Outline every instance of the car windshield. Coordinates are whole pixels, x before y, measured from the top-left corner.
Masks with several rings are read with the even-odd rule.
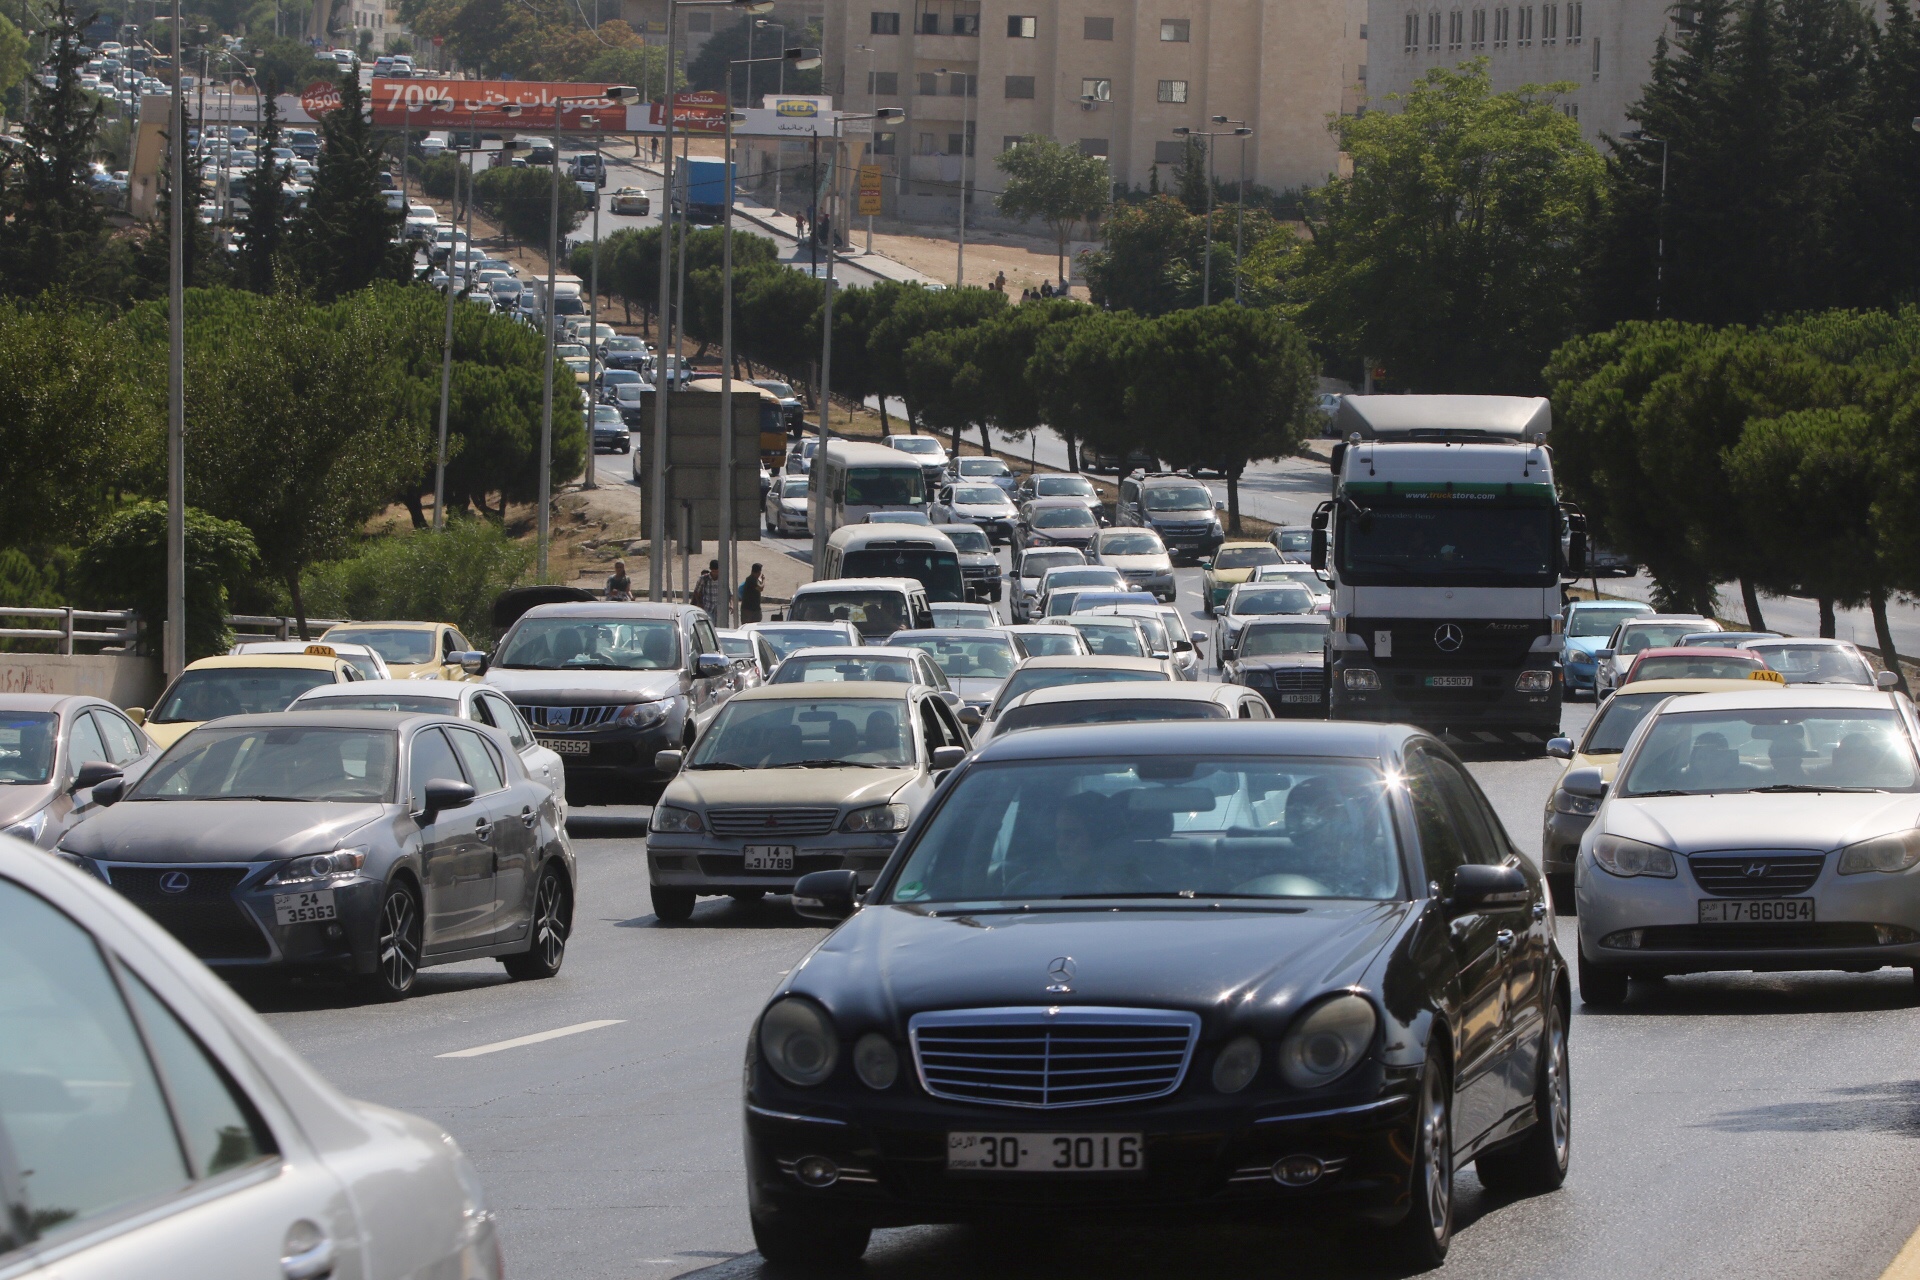
[[[1624,631],[1615,652],[1622,655],[1635,655],[1648,648],[1673,647],[1682,636],[1700,631],[1702,626],[1698,619],[1685,622],[1664,624],[1634,624]]]
[[[998,486],[969,486],[958,488],[954,491],[953,502],[964,504],[1003,506],[1007,501],[1005,493]]]
[[[782,399],[791,398],[794,394],[792,388],[784,382],[769,380],[764,380],[754,384]]]
[[[777,660],[783,660],[797,651],[807,648],[844,645],[853,642],[843,629],[835,628],[799,626],[763,626],[755,629],[770,643]]]
[[[989,614],[950,605],[935,604],[930,606],[935,626],[943,628],[988,629],[995,625],[995,619]]]
[[[58,716],[49,712],[0,712],[0,783],[37,784],[46,782],[51,776],[56,756]]]
[[[789,616],[798,621],[851,621],[864,637],[889,635],[907,625],[907,599],[901,592],[882,589],[843,589],[807,592],[796,597],[789,608]]]
[[[1901,719],[1892,708],[1795,708],[1778,710],[1746,709],[1669,713],[1658,716],[1636,754],[1620,795],[1739,793],[1774,788],[1915,791],[1915,754]]]
[[[1198,897],[1391,899],[1401,892],[1400,862],[1388,782],[1377,768],[1363,762],[1309,758],[1105,757],[1063,761],[1006,761],[973,767],[946,798],[880,900],[895,903],[1122,897],[1185,899]]]
[[[808,682],[869,681],[912,683],[917,680],[913,662],[905,655],[894,656],[877,653],[872,656],[801,653],[782,663],[772,683],[785,684]]]
[[[1048,529],[1093,528],[1097,524],[1092,513],[1083,506],[1042,509],[1034,513],[1031,522],[1033,528]]]
[[[1290,585],[1238,589],[1228,611],[1235,615],[1297,614],[1312,612],[1315,604],[1312,595],[1306,588]]]
[[[1041,703],[1008,709],[997,721],[997,732],[1004,733],[1019,729],[1065,725],[1127,723],[1147,721],[1222,719],[1231,716],[1226,708],[1214,702],[1136,698],[1092,701],[1087,700]]]
[[[917,648],[931,654],[949,679],[1005,679],[1014,669],[1018,662],[1011,643],[1003,636],[978,638],[919,637],[907,638],[896,637],[890,644]]]
[[[608,352],[618,352],[641,351],[645,349],[645,344],[640,338],[628,335],[615,335],[605,341],[603,349]]]
[[[1283,553],[1302,554],[1309,553],[1311,546],[1311,530],[1299,528],[1280,529],[1277,534],[1279,548]]]
[[[896,523],[917,525],[924,527],[932,523],[927,513],[916,511],[878,511],[868,514],[867,523],[878,524]]]
[[[1123,530],[1102,534],[1098,549],[1102,555],[1165,555],[1164,547],[1156,535],[1142,531]]]
[[[1091,482],[1084,477],[1072,475],[1036,477],[1034,492],[1038,497],[1074,497],[1095,498],[1097,494]]]
[[[1124,581],[1116,570],[1103,566],[1087,566],[1082,568],[1068,568],[1053,573],[1047,578],[1046,585],[1050,591],[1071,587],[1100,586],[1105,587],[1119,587]]]
[[[432,630],[347,627],[333,629],[322,637],[323,641],[338,640],[363,645],[372,649],[389,665],[418,665],[433,662],[436,656],[435,635]]]
[[[1576,607],[1572,612],[1567,624],[1567,634],[1569,638],[1589,638],[1610,636],[1620,622],[1643,611],[1617,609],[1581,609]]]
[[[594,420],[596,426],[610,426],[617,429],[624,429],[624,423],[618,409],[610,405],[595,406],[595,415]]]
[[[1321,655],[1324,650],[1328,629],[1323,625],[1261,623],[1250,625],[1241,638],[1238,647],[1242,658],[1294,655]]]
[[[1142,503],[1146,510],[1154,512],[1197,511],[1212,512],[1213,500],[1210,490],[1198,485],[1151,486],[1142,490]]]
[[[231,715],[283,712],[293,700],[310,689],[336,681],[332,668],[308,668],[237,667],[187,671],[180,676],[167,692],[151,718],[154,723],[203,722]]]
[[[803,498],[807,496],[809,491],[809,481],[804,477],[788,477],[783,479],[781,489],[781,497],[786,498]]]
[[[1065,621],[1083,634],[1092,653],[1098,656],[1131,657],[1145,657],[1149,656],[1141,631],[1129,620],[1106,618],[1068,617]]]
[[[1582,754],[1619,754],[1632,733],[1651,710],[1672,695],[1664,692],[1616,694],[1605,702],[1595,716],[1580,748]]]
[[[985,476],[1001,476],[1011,474],[1006,465],[997,459],[976,457],[961,459],[958,464],[959,474],[972,477]]]
[[[1078,549],[1041,549],[1029,551],[1020,560],[1020,576],[1032,578],[1042,577],[1050,569],[1072,566],[1080,566],[1086,563],[1084,555]]]
[[[688,763],[688,769],[756,769],[845,766],[896,767],[914,763],[904,702],[890,699],[785,699],[730,701],[700,740]]]
[[[1663,679],[1745,679],[1753,672],[1765,666],[1756,659],[1740,659],[1724,656],[1700,656],[1657,655],[1641,659],[1632,670],[1631,679],[1635,681]]]
[[[1559,515],[1551,505],[1439,505],[1413,502],[1403,506],[1379,500],[1356,517],[1342,515],[1336,542],[1340,579],[1358,585],[1422,585],[1441,580],[1460,586],[1551,586],[1558,585]]]
[[[1019,637],[1022,648],[1028,657],[1069,656],[1083,654],[1088,651],[1083,638],[1076,632],[1065,634],[1042,632],[1022,632]]]
[[[982,554],[992,554],[992,545],[985,531],[969,526],[942,526],[942,531],[960,552]]]
[[[897,467],[853,467],[847,472],[845,502],[849,506],[919,506],[925,502],[924,479],[920,471],[903,463]]]
[[[1004,683],[996,701],[996,711],[1019,696],[1037,689],[1089,684],[1164,681],[1170,678],[1164,672],[1127,669],[1058,667],[1044,668],[1023,667],[1018,669]]]
[[[426,695],[373,692],[355,692],[329,697],[322,692],[303,697],[291,709],[303,711],[328,710],[356,710],[431,713],[452,716],[460,715],[458,697],[437,697]]]
[[[217,800],[277,800],[390,802],[395,784],[396,734],[390,730],[296,726],[230,728],[214,726],[195,730],[182,739],[125,797],[132,801]]]
[[[892,446],[902,452],[925,455],[942,452],[942,446],[932,438],[905,436],[907,437],[892,437]]]
[[[1875,674],[1859,656],[1837,647],[1817,645],[1771,645],[1754,651],[1769,667],[1783,675],[1789,684],[1839,683],[1872,686],[1875,682]]]
[[[1214,563],[1215,570],[1242,570],[1264,565],[1276,565],[1282,562],[1279,550],[1269,545],[1256,547],[1233,547],[1221,549],[1215,556]]]
[[[680,665],[677,624],[669,619],[609,620],[562,616],[521,619],[503,645],[495,666],[545,670],[672,670]]]

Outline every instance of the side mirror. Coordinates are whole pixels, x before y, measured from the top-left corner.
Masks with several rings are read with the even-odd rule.
[[[1529,887],[1523,873],[1516,867],[1479,864],[1464,864],[1456,869],[1451,893],[1446,902],[1447,914],[1454,916],[1491,908],[1510,908],[1525,907],[1530,897]]]
[[[110,806],[120,801],[124,796],[127,784],[125,778],[116,772],[115,776],[103,780],[95,785],[91,793],[91,802],[99,806]]]
[[[1571,759],[1574,753],[1572,741],[1565,737],[1556,737],[1549,740],[1545,747],[1545,754],[1550,757],[1561,759]]]
[[[792,891],[792,904],[796,913],[803,918],[832,922],[838,922],[851,916],[858,907],[857,873],[851,870],[827,870],[808,873],[799,878]]]
[[[1894,671],[1881,671],[1876,674],[1875,680],[1876,688],[1883,690],[1889,690],[1895,688],[1899,682],[1899,678]]]
[[[1597,767],[1580,767],[1568,771],[1559,784],[1561,789],[1572,795],[1592,799],[1600,799],[1607,793],[1608,787],[1604,781],[1602,771]]]
[[[710,653],[702,653],[695,658],[694,675],[699,678],[718,678],[730,674],[732,663],[724,654]]]
[[[1206,643],[1207,637],[1202,633],[1196,632],[1192,632],[1189,637],[1191,644],[1196,648],[1202,647]]]
[[[468,650],[470,651],[450,651],[447,656],[448,662],[459,665],[467,674],[476,676],[484,673],[490,660],[485,652]]]
[[[931,756],[931,768],[934,772],[942,773],[957,767],[968,755],[966,748],[955,746],[942,746],[934,749]]]
[[[1588,554],[1587,538],[1584,531],[1575,531],[1570,534],[1567,554],[1568,566],[1568,576],[1576,579],[1586,574]]]
[[[1224,512],[1228,509],[1226,503],[1222,500],[1216,500],[1214,504],[1214,508],[1216,512]]]
[[[90,761],[81,765],[76,771],[72,781],[67,789],[68,794],[93,788],[110,779],[124,776],[120,767],[104,761]]]
[[[655,761],[655,770],[661,774],[677,774],[683,766],[685,753],[682,749],[667,749],[656,752]]]
[[[470,804],[475,797],[475,789],[466,782],[438,778],[428,780],[425,784],[421,816],[428,821],[441,812],[464,807]]]
[[[130,720],[137,725],[144,726],[147,721],[147,709],[142,707],[130,707],[125,709],[125,713]]]
[[[984,716],[977,708],[965,707],[958,712],[958,720],[970,730],[976,730],[984,724]]]
[[[940,697],[948,706],[957,710],[963,706],[963,700],[957,692],[950,689],[940,692]]]
[[[1206,557],[1198,560],[1199,567],[1210,570],[1214,566],[1214,561],[1212,557]]]
[[[1317,528],[1311,531],[1310,540],[1309,564],[1317,572],[1324,572],[1327,568],[1329,545],[1327,531]]]

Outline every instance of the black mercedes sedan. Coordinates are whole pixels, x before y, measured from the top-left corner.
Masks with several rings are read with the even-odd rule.
[[[1455,1169],[1471,1160],[1488,1187],[1539,1192],[1562,1183],[1570,1154],[1567,967],[1553,944],[1553,915],[1538,872],[1515,848],[1477,785],[1441,742],[1409,726],[1232,721],[1035,729],[997,739],[952,773],[862,900],[850,872],[810,873],[794,889],[801,914],[845,921],[790,973],[752,1028],[745,1077],[746,1163],[752,1227],[762,1255],[775,1262],[825,1264],[858,1258],[875,1226],[1117,1215],[1333,1216],[1368,1226],[1367,1248],[1390,1246],[1402,1265],[1433,1266],[1449,1249]]]
[[[116,888],[208,964],[226,972],[319,967],[357,975],[378,998],[404,998],[422,967],[497,956],[515,978],[546,978],[560,971],[571,923],[577,869],[551,787],[528,774],[520,756],[497,730],[446,715],[321,710],[221,718],[186,733],[132,786],[113,778],[92,788],[96,811],[62,838],[57,853]]]

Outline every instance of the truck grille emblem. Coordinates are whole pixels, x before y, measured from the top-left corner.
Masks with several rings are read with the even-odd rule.
[[[1460,648],[1464,639],[1464,633],[1457,624],[1447,623],[1435,628],[1434,641],[1436,648],[1443,652],[1452,653]]]

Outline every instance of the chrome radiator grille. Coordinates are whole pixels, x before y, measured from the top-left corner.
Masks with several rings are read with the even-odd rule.
[[[934,1096],[958,1101],[1027,1108],[1050,1109],[1152,1099],[1175,1092],[1184,1077],[1199,1030],[1199,1016],[1185,1012],[1094,1007],[1019,1007],[923,1013],[910,1019],[910,1037],[922,1085]]]

